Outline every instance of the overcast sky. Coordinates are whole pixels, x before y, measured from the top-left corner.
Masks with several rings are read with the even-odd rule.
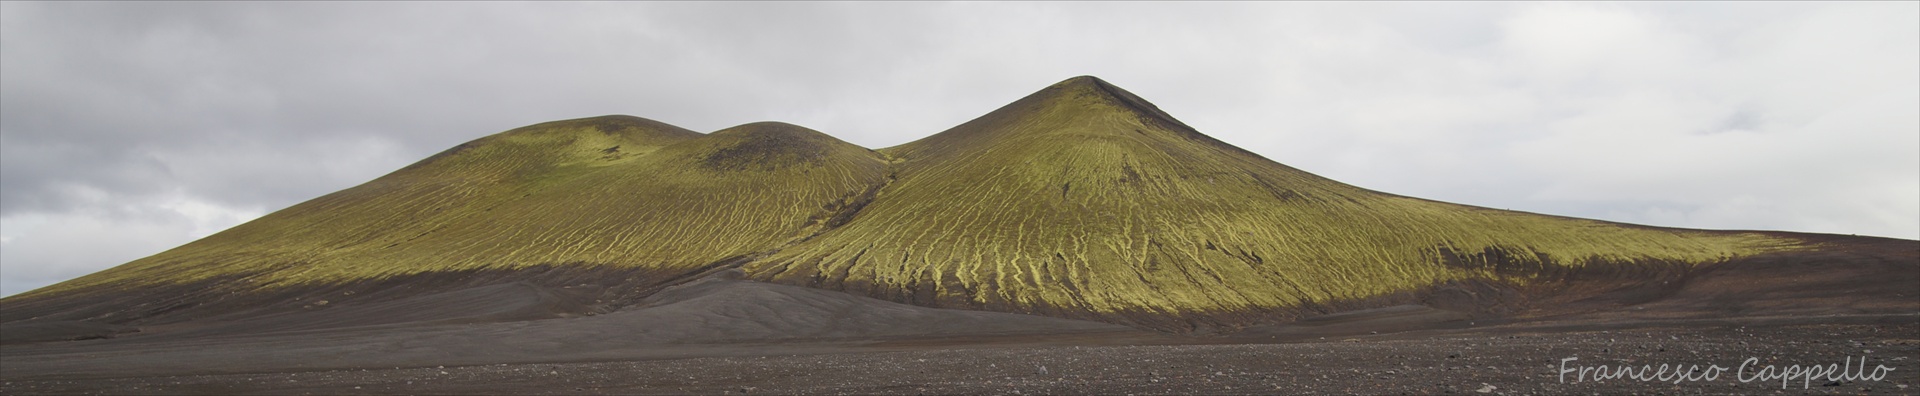
[[[1836,3],[890,3],[36,3],[0,2],[0,295],[17,293],[147,256],[319,195],[359,184],[461,142],[535,122],[610,114],[636,115],[702,131],[769,119],[804,125],[870,148],[888,147],[936,133],[1067,77],[1093,74],[1141,95],[1202,132],[1297,168],[1375,190],[1483,206],[1665,226],[1920,237],[1920,2]]]

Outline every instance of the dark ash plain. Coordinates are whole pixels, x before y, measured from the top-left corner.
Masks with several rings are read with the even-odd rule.
[[[172,370],[114,373],[37,373],[24,379],[10,375],[0,387],[4,394],[703,394],[1716,394],[1914,394],[1920,387],[1920,325],[1914,316],[1715,320],[1632,325],[1551,324],[1342,336],[1274,343],[1228,338],[1156,338],[1145,334],[1044,335],[770,345],[740,345],[695,349],[663,347],[659,358],[633,360],[312,369],[262,367],[260,373],[192,374],[203,361],[178,361]],[[1587,362],[1738,362],[1749,357],[1785,364],[1835,362],[1850,355],[1895,369],[1884,381],[1819,382],[1806,389],[1758,381],[1743,383],[1735,379],[1677,384],[1639,381],[1561,382],[1556,379],[1559,359],[1575,355]],[[203,345],[211,350],[245,345],[215,343]]]

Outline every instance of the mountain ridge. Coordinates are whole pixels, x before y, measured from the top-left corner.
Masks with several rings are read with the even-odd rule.
[[[914,305],[1044,315],[1179,332],[1241,328],[1339,310],[1428,301],[1486,317],[1522,314],[1558,298],[1589,298],[1625,290],[1657,290],[1730,262],[1841,245],[1798,234],[1662,228],[1468,206],[1377,192],[1308,173],[1204,135],[1136,95],[1093,76],[1062,81],[953,128],[901,145],[871,150],[801,126],[777,122],[748,123],[703,134],[636,116],[603,116],[534,124],[470,141],[361,185],[310,200],[168,251],[70,281],[9,297],[0,321],[76,320],[123,324],[154,324],[271,312],[330,309],[311,300],[357,305],[504,282],[528,282],[590,295],[583,311],[612,313],[668,288],[734,270],[747,280],[836,291]]]

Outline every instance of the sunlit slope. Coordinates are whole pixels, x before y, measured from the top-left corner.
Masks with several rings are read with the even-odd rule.
[[[245,315],[265,304],[289,310],[317,309],[299,300],[326,297],[337,307],[504,282],[522,282],[584,295],[599,310],[619,310],[668,285],[738,266],[750,279],[844,291],[912,304],[1088,318],[1168,330],[1203,321],[1231,326],[1278,319],[1302,309],[1365,306],[1379,296],[1416,295],[1451,284],[1498,285],[1499,293],[1581,277],[1584,293],[1687,276],[1695,266],[1797,246],[1797,240],[1752,233],[1665,229],[1455,205],[1370,191],[1302,172],[1203,135],[1130,93],[1088,76],[1059,83],[965,124],[912,143],[875,152],[796,125],[751,123],[703,135],[646,119],[616,115],[527,126],[469,142],[365,184],[311,200],[167,252],[8,299],[6,318],[117,321]]]
[[[1492,279],[1525,283],[1532,276],[1584,265],[1697,265],[1773,248],[1783,242],[1755,234],[1660,229],[1456,205],[1372,192],[1293,169],[1204,136],[1136,97],[1093,77],[1066,80],[957,128],[882,152],[893,156],[896,178],[843,227],[749,264],[749,275],[763,280],[836,289],[914,303],[1077,316],[1243,312],[1409,292],[1453,280]]]
[[[750,256],[810,235],[831,222],[838,209],[884,181],[885,164],[876,153],[808,129],[781,123],[748,124],[703,135],[644,119],[620,116],[554,122],[524,127],[470,142],[368,183],[302,203],[182,247],[29,294],[53,293],[107,283],[116,290],[220,278],[219,287],[240,291],[302,285],[350,283],[416,273],[515,268],[538,265],[640,267],[674,275],[733,258]]]

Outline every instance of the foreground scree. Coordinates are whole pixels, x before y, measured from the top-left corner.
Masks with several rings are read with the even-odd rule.
[[[5,381],[0,393],[206,394],[210,393],[289,394],[995,394],[1640,394],[1914,394],[1920,387],[1920,327],[1908,316],[1902,324],[1795,324],[1779,321],[1698,321],[1664,327],[1605,330],[1590,325],[1438,334],[1361,336],[1306,343],[1251,343],[1115,346],[1105,340],[1028,338],[949,340],[945,342],[875,342],[826,345],[704,349],[712,356],[639,360],[281,370],[235,374],[189,374],[127,371],[106,377],[67,375]],[[1558,371],[1602,365],[1676,364],[1733,368],[1715,379],[1678,382],[1562,377]],[[1825,380],[1761,378],[1766,368],[1839,364],[1846,361],[1893,369],[1878,379]],[[177,361],[184,366],[203,362]]]
[[[1064,80],[960,126],[902,145],[873,151],[803,127],[775,122],[752,123],[704,134],[637,117],[607,116],[536,124],[473,140],[359,186],[328,194],[160,254],[0,301],[0,393],[807,393],[1471,393],[1772,392],[1792,378],[1640,381],[1590,376],[1603,366],[1658,365],[1803,368],[1834,363],[1890,369],[1885,375],[1802,376],[1791,392],[1913,393],[1920,328],[1920,241],[1806,233],[1673,229],[1483,208],[1375,192],[1295,169],[1202,134],[1132,93],[1095,77]]]

